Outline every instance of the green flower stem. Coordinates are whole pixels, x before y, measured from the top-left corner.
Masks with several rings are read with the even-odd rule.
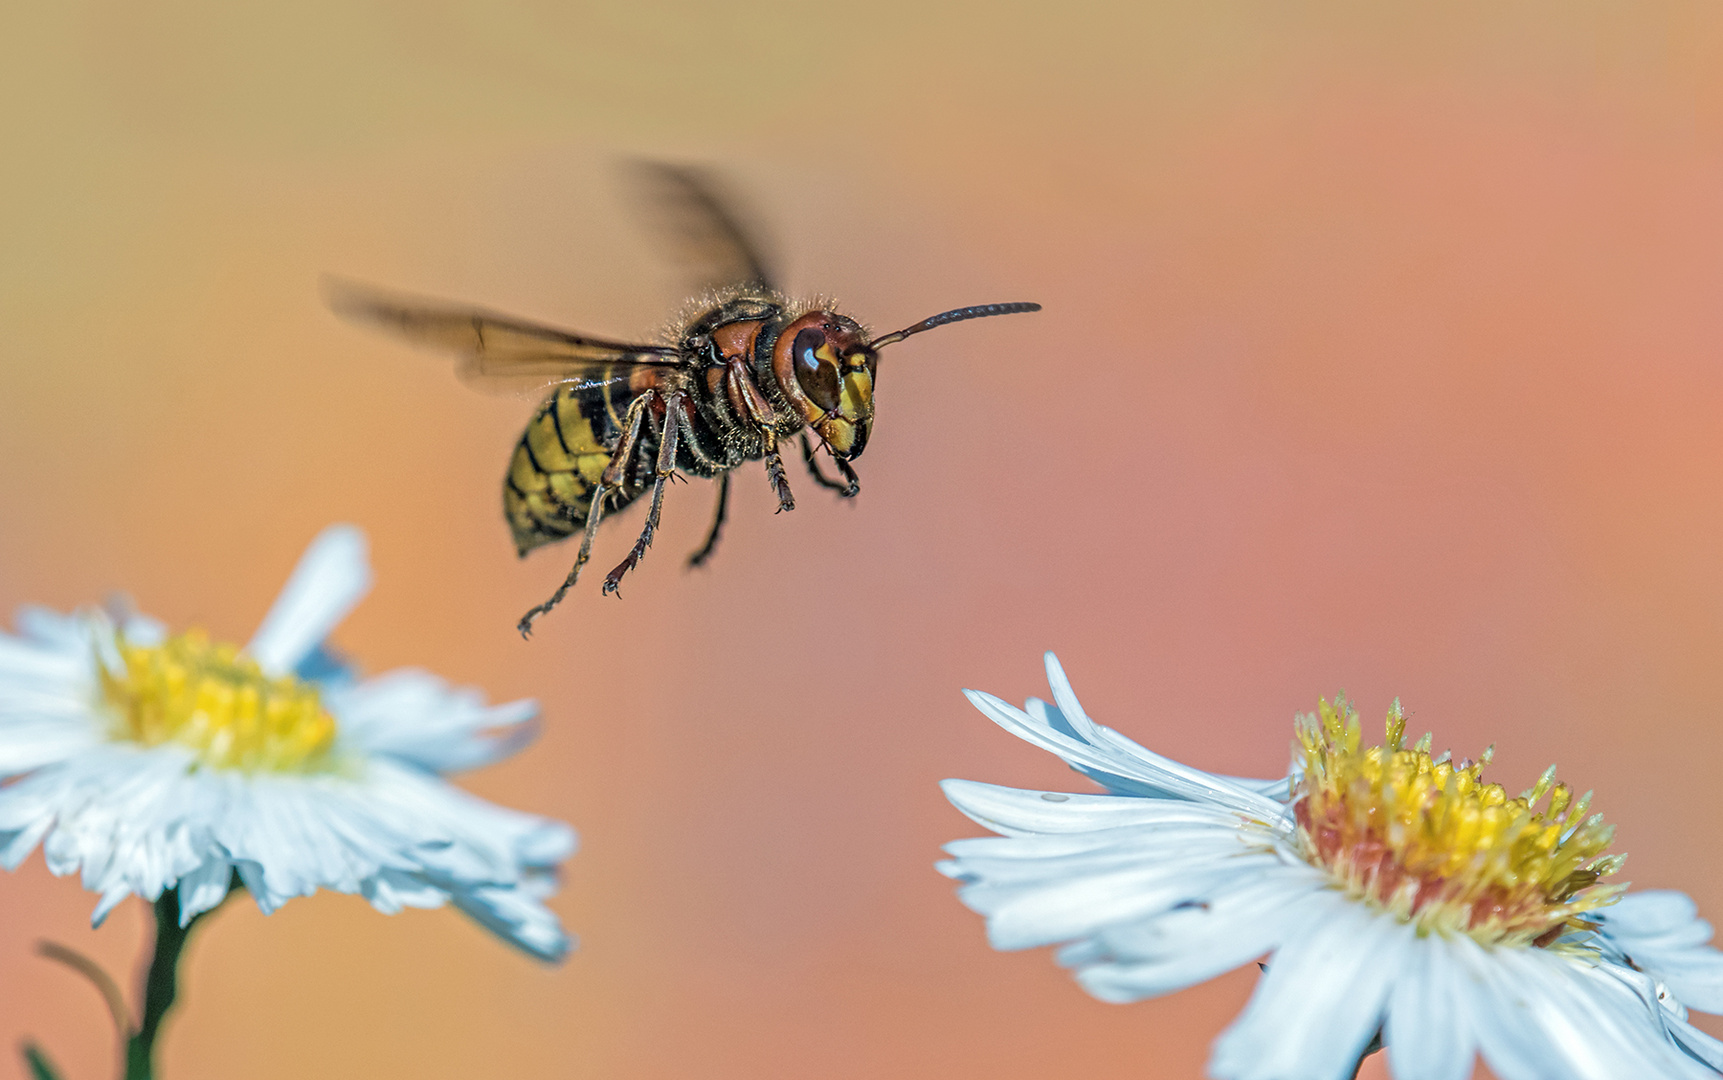
[[[194,925],[220,907],[233,892],[243,887],[236,873],[230,878],[228,894],[210,910],[195,915],[184,927],[180,926],[177,887],[168,889],[154,902],[155,929],[151,961],[145,977],[142,1014],[135,1028],[123,994],[110,976],[95,962],[68,947],[48,941],[38,943],[38,952],[44,957],[65,965],[85,977],[102,993],[120,1037],[122,1050],[122,1080],[154,1080],[154,1049],[162,1024],[177,999],[177,966]],[[32,1080],[60,1080],[56,1068],[32,1040],[19,1046]]]
[[[127,1040],[124,1080],[154,1080],[154,1048],[163,1022],[175,1003],[177,991],[177,967],[183,950],[191,931],[207,912],[194,916],[186,926],[180,926],[177,887],[165,891],[154,904],[155,936],[152,959],[145,978],[143,1007],[138,1027]]]

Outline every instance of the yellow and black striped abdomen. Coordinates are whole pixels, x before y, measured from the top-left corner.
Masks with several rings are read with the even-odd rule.
[[[512,456],[504,486],[504,508],[519,554],[568,536],[584,528],[594,494],[620,437],[620,419],[608,399],[618,386],[577,384],[560,386],[546,399],[525,429]],[[638,493],[631,483],[611,499],[610,509],[626,504]]]

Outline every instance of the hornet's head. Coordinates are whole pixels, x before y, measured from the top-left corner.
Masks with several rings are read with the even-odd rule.
[[[786,326],[774,345],[772,360],[775,379],[790,402],[840,461],[859,457],[866,443],[873,418],[873,387],[878,358],[861,326],[846,317],[822,310],[804,314]]]
[[[773,372],[786,397],[841,463],[859,457],[866,443],[873,418],[873,391],[880,349],[930,329],[964,320],[1040,310],[1040,304],[1023,302],[979,305],[951,310],[870,341],[865,331],[852,319],[824,310],[809,312],[792,321],[777,338],[772,355]]]

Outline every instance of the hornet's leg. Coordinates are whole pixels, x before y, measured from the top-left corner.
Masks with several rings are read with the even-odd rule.
[[[582,568],[589,558],[592,544],[600,521],[604,515],[606,497],[615,489],[602,486],[596,491],[590,507],[577,558],[564,581],[547,600],[528,611],[520,620],[516,627],[524,638],[530,638],[533,621],[559,604],[568,591],[576,582]]]
[[[689,558],[688,563],[689,567],[697,567],[703,564],[711,555],[719,538],[726,516],[730,477],[730,473],[724,472],[718,478],[718,497],[714,519],[707,537],[702,547]]]
[[[778,513],[795,509],[795,501],[788,484],[785,470],[777,446],[776,432],[771,429],[763,429],[762,433],[766,447],[764,460],[768,479],[779,501]]]
[[[659,522],[664,491],[670,478],[674,475],[680,426],[674,412],[684,407],[685,398],[682,392],[676,390],[664,398],[665,410],[650,509],[642,531],[627,557],[608,574],[603,585],[603,593],[607,595],[617,592],[622,577],[636,566],[651,544]]]
[[[764,456],[768,479],[779,502],[779,512],[794,510],[795,504],[777,446],[776,425],[778,421],[776,412],[759,392],[741,361],[732,359],[727,366],[726,377],[735,399],[741,402],[743,411],[757,428],[764,443]]]
[[[806,432],[802,431],[800,437],[804,460],[811,474],[820,486],[839,492],[840,496],[846,498],[854,497],[859,491],[859,478],[846,461],[833,455],[833,459],[847,483],[842,483],[829,479],[824,475],[815,458],[815,450]]]
[[[556,606],[576,582],[582,568],[589,558],[596,531],[605,511],[607,498],[624,486],[628,469],[627,462],[635,453],[649,395],[644,395],[631,405],[626,421],[627,427],[612,456],[611,461],[603,473],[590,505],[580,548],[573,566],[564,581],[548,600],[528,611],[516,625],[523,638],[529,638],[534,620]]]

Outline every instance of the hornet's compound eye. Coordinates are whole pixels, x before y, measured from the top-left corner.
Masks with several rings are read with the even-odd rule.
[[[800,331],[793,340],[792,349],[797,383],[810,400],[829,413],[837,410],[839,405],[841,377],[838,356],[826,333],[822,329],[810,327]]]

